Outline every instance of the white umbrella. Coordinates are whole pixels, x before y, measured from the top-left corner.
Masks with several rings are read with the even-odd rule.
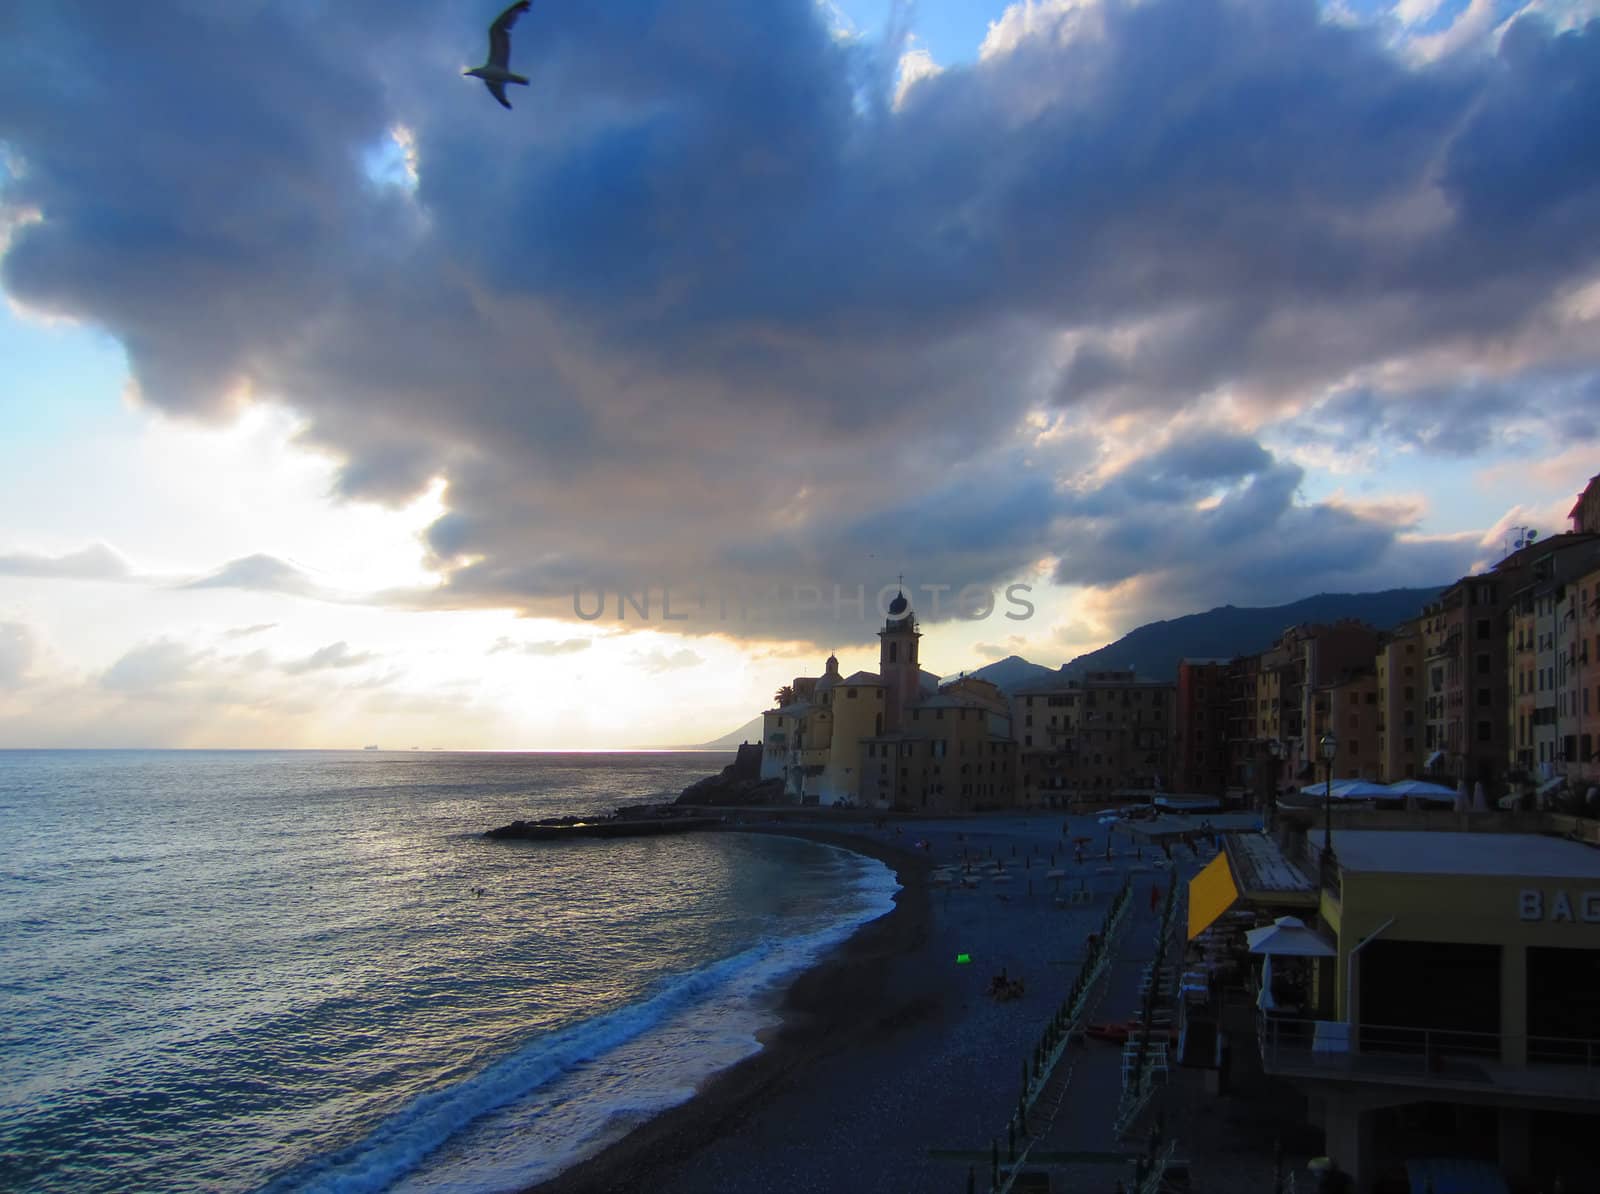
[[[1391,795],[1435,802],[1452,802],[1456,795],[1452,790],[1442,785],[1420,780],[1408,779],[1386,785]]]
[[[1390,797],[1394,794],[1387,786],[1360,779],[1351,778],[1334,782],[1331,789],[1332,799],[1336,801],[1345,800],[1366,800]],[[1301,789],[1301,794],[1314,799],[1326,799],[1329,789],[1325,783],[1308,785]]]
[[[1261,979],[1261,985],[1256,1002],[1258,1008],[1264,1011],[1275,1009],[1276,1004],[1271,992],[1272,978],[1272,955],[1268,954],[1263,964]]]
[[[1271,925],[1246,932],[1247,943],[1250,952],[1271,955],[1311,957],[1331,957],[1337,954],[1336,948],[1329,943],[1297,917],[1283,915]]]

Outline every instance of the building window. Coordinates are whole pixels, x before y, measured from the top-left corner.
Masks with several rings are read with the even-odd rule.
[[[1488,707],[1491,703],[1491,693],[1489,688],[1481,688],[1477,690],[1477,703],[1479,707]]]
[[[1492,738],[1492,726],[1490,721],[1484,720],[1477,721],[1477,741],[1482,742],[1489,742]]]
[[[1491,670],[1490,663],[1490,657],[1488,653],[1479,653],[1476,658],[1477,668],[1478,675],[1489,675]]]
[[[1491,633],[1491,624],[1489,619],[1480,619],[1477,621],[1476,632],[1478,639],[1487,639]]]
[[[857,689],[853,688],[849,688],[847,691],[847,698],[855,699],[858,696]]]

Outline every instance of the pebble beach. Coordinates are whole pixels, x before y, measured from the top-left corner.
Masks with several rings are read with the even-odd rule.
[[[971,1169],[978,1189],[986,1189],[992,1149],[1006,1147],[1006,1126],[1018,1099],[1022,1068],[1083,963],[1087,937],[1101,926],[1115,893],[1131,881],[1133,894],[1105,993],[1107,1014],[1127,1016],[1137,980],[1136,962],[1152,955],[1157,906],[1172,882],[1192,876],[1200,861],[1181,848],[1176,860],[1091,816],[1024,814],[878,822],[786,813],[745,813],[735,831],[788,834],[823,841],[880,859],[896,871],[901,885],[893,911],[869,924],[788,990],[781,1025],[769,1034],[760,1053],[709,1081],[688,1101],[647,1122],[619,1142],[536,1188],[539,1194],[629,1189],[704,1194],[715,1191],[965,1190]],[[1110,1116],[1121,1092],[1119,1063],[1109,1047],[1087,1057],[1048,1130],[1062,1138],[1112,1136]],[[1022,991],[1002,1000],[988,992],[1001,971]],[[1107,1192],[1123,1174],[1113,1166],[1104,1170]]]

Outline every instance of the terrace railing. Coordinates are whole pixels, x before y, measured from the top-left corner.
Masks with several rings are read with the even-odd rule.
[[[1445,1028],[1355,1024],[1262,1014],[1257,1025],[1263,1070],[1280,1076],[1473,1089],[1558,1098],[1600,1098],[1600,1039],[1471,1032]]]

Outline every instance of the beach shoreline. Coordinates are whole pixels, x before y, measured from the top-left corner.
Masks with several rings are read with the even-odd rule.
[[[779,1024],[760,1034],[761,1050],[707,1079],[687,1101],[661,1111],[623,1137],[528,1190],[524,1194],[579,1194],[583,1192],[658,1188],[693,1166],[697,1154],[737,1128],[777,1093],[801,1083],[807,1070],[829,1056],[880,1034],[903,1028],[934,1013],[939,999],[936,989],[916,993],[891,987],[890,971],[927,945],[932,914],[929,885],[930,860],[909,845],[873,839],[858,832],[786,821],[772,824],[749,824],[721,830],[806,839],[876,859],[891,868],[900,884],[891,910],[863,925],[794,979],[778,1003]]]

